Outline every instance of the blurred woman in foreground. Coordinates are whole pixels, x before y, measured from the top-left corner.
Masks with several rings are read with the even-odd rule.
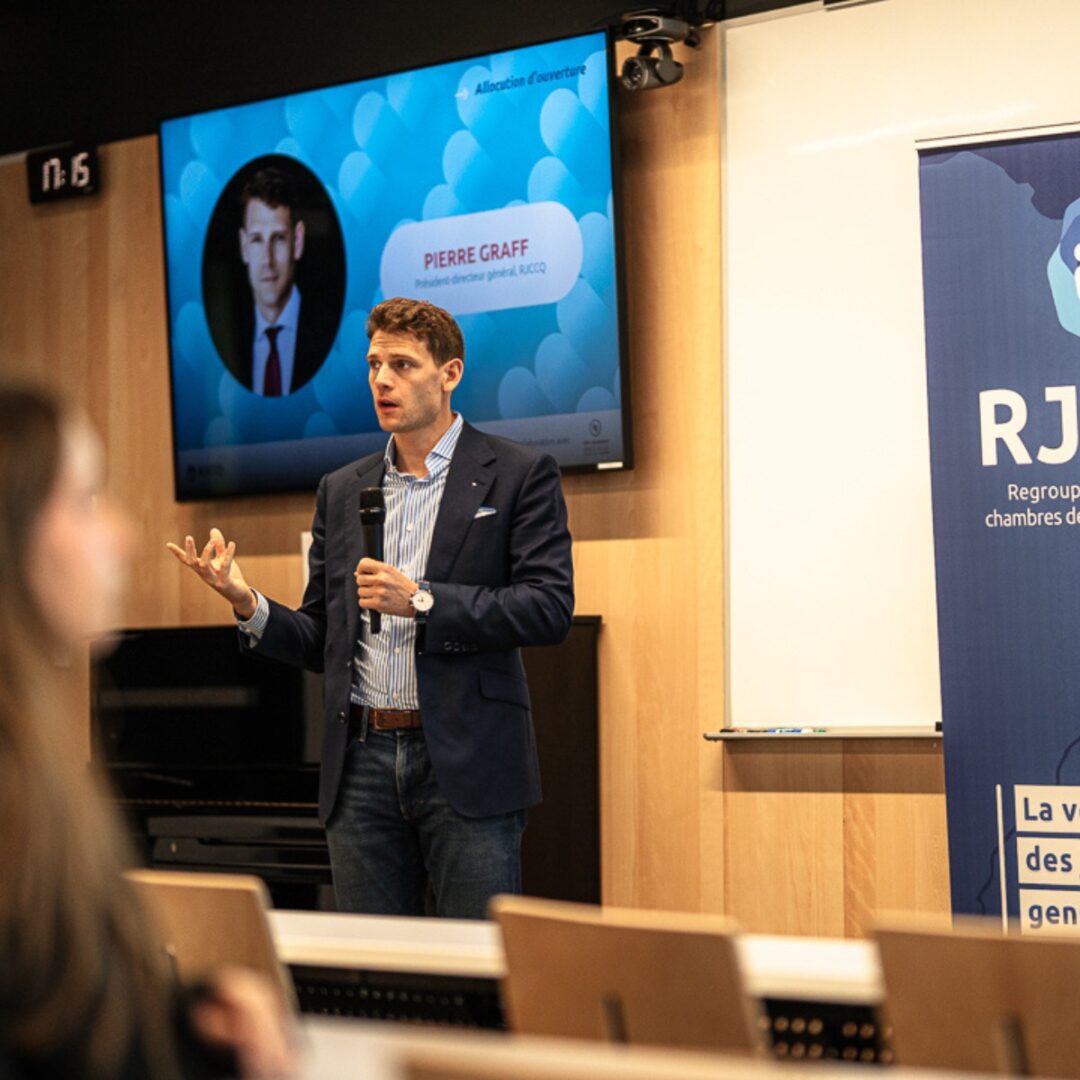
[[[224,1075],[282,1076],[293,1070],[282,1015],[273,992],[253,975],[233,969],[197,995],[181,994],[150,940],[141,909],[120,876],[129,860],[123,833],[87,764],[72,681],[58,663],[75,646],[117,624],[125,568],[133,547],[126,526],[100,499],[104,471],[100,444],[86,420],[37,391],[0,387],[0,1076],[162,1078]]]

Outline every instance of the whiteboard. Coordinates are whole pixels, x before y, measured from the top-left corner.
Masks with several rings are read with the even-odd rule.
[[[830,11],[815,3],[722,26],[727,581],[726,726],[926,726],[941,720],[923,326],[917,147],[921,142],[1072,123],[1080,118],[1080,4],[1067,0],[879,0]]]

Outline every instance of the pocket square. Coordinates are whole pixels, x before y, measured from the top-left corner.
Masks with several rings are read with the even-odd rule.
[[[494,515],[497,512],[495,508],[487,506],[481,506],[474,515],[474,520]]]

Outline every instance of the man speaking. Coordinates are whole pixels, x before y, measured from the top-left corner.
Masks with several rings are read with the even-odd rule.
[[[236,544],[214,529],[200,555],[191,536],[169,550],[233,605],[245,647],[266,657],[324,672],[324,728],[319,819],[326,825],[338,905],[343,911],[403,915],[423,914],[429,885],[436,915],[482,919],[490,895],[520,891],[520,844],[528,807],[540,801],[539,770],[520,646],[556,644],[568,634],[573,606],[571,543],[558,469],[552,457],[474,429],[451,410],[451,395],[463,376],[464,346],[460,329],[449,313],[426,302],[395,298],[372,309],[367,324],[369,381],[380,426],[391,435],[386,448],[323,477],[317,492],[308,588],[297,611],[266,598],[247,585],[235,559]],[[380,488],[385,505],[384,560],[367,554],[360,519],[361,491]]]

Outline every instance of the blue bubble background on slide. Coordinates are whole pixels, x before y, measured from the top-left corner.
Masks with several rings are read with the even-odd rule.
[[[578,38],[164,122],[161,143],[177,449],[377,431],[363,364],[366,314],[381,296],[379,259],[392,231],[407,223],[551,199],[565,204],[580,224],[584,257],[578,281],[558,303],[460,316],[466,342],[466,377],[455,395],[455,406],[475,422],[618,407],[619,361],[609,139],[607,59],[601,34]],[[319,178],[339,219],[345,243],[346,287],[344,312],[336,341],[320,373],[297,393],[266,400],[242,387],[219,361],[208,326],[202,298],[202,247],[210,219],[225,184],[252,159],[268,153],[285,153],[303,163]],[[563,71],[584,65],[584,75]]]

